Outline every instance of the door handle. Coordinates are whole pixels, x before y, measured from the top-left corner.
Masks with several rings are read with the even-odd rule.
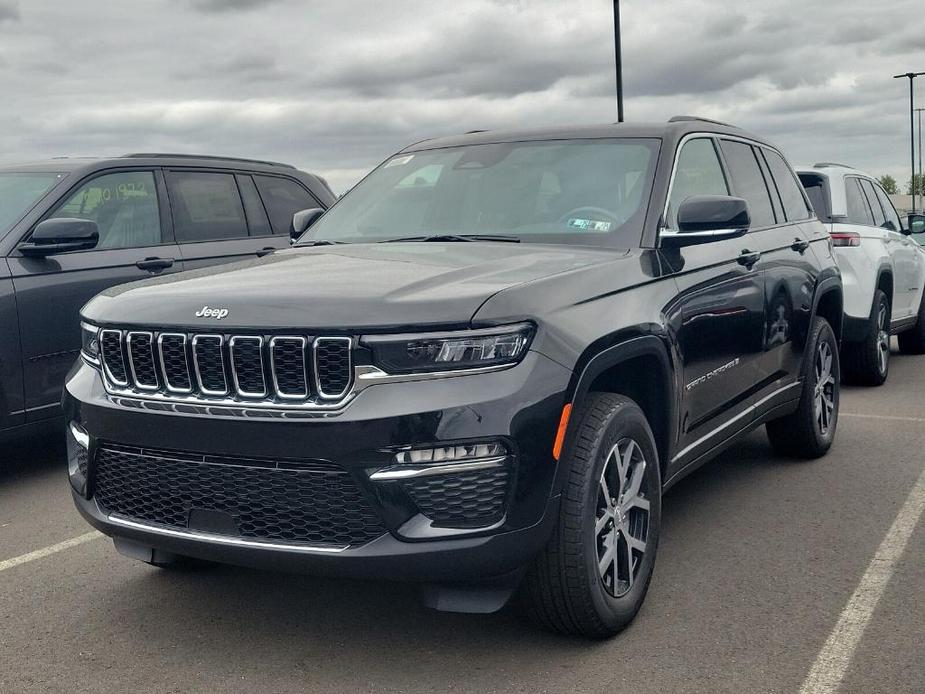
[[[150,257],[135,263],[139,269],[151,271],[156,271],[166,269],[172,267],[174,263],[174,258],[164,258]]]
[[[791,249],[802,254],[808,249],[810,244],[807,240],[803,239],[795,238],[794,242],[791,246]]]
[[[755,252],[744,249],[741,253],[737,260],[738,263],[743,266],[750,269],[759,259],[762,253],[758,252]]]
[[[258,250],[256,254],[258,258],[259,257],[263,257],[278,249],[274,247],[265,247],[265,248]]]

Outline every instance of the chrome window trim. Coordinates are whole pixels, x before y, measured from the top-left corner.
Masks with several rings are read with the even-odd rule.
[[[304,400],[310,396],[309,382],[308,365],[306,358],[305,351],[308,344],[308,339],[303,336],[282,335],[272,337],[269,342],[269,356],[272,382],[275,394],[279,398],[285,400]],[[276,369],[276,361],[274,351],[275,346],[278,340],[295,340],[300,342],[301,346],[304,392],[304,394],[294,394],[282,392],[279,386]]]
[[[349,549],[349,545],[328,545],[289,544],[265,542],[190,530],[182,531],[151,524],[133,521],[116,514],[107,514],[107,521],[115,525],[156,535],[194,540],[201,542],[237,547],[253,548],[274,551],[288,551],[300,553],[339,553]]]
[[[317,393],[321,398],[329,400],[337,400],[346,396],[354,386],[356,379],[356,375],[353,365],[353,337],[327,337],[321,336],[315,338],[312,344],[312,354],[313,378]],[[339,341],[346,342],[347,346],[347,357],[348,361],[347,370],[352,372],[344,389],[338,393],[328,393],[324,391],[321,385],[318,367],[318,342],[335,342]]]
[[[192,338],[191,343],[194,369],[199,390],[203,395],[217,397],[227,396],[230,392],[228,382],[228,376],[224,358],[224,336],[220,334],[195,334]],[[216,338],[219,342],[220,360],[225,388],[222,390],[214,390],[206,388],[203,383],[200,370],[197,349],[199,342],[203,340],[212,340]]]
[[[232,378],[236,394],[243,398],[265,398],[269,395],[267,386],[267,382],[263,357],[263,352],[264,338],[260,336],[234,335],[229,339],[229,363],[231,368]],[[262,391],[245,391],[240,385],[234,359],[234,352],[236,343],[246,341],[257,341],[257,346],[259,358],[259,363],[261,379],[263,386]]]
[[[129,363],[129,368],[135,388],[141,391],[156,392],[159,388],[159,380],[156,367],[156,360],[154,350],[155,346],[155,342],[153,333],[149,331],[128,331],[125,337],[126,347]],[[149,340],[149,348],[155,375],[155,383],[153,386],[148,384],[142,384],[139,380],[136,373],[134,356],[132,350],[132,342],[133,338],[139,336],[147,336]]]
[[[99,334],[100,336],[100,353],[103,370],[107,380],[113,384],[120,387],[128,387],[129,383],[128,378],[128,369],[122,347],[123,339],[123,331],[116,329],[101,329]],[[126,374],[126,379],[122,380],[115,378],[111,372],[107,363],[108,358],[104,346],[104,338],[107,333],[113,333],[118,335],[119,345],[119,356]]]
[[[193,392],[193,375],[190,369],[189,356],[187,349],[188,338],[186,334],[178,333],[165,332],[158,334],[157,343],[160,367],[166,389],[171,393],[182,394],[188,394]],[[164,337],[181,338],[184,358],[187,374],[190,384],[190,388],[179,388],[171,385],[167,372],[164,358],[163,345]]]

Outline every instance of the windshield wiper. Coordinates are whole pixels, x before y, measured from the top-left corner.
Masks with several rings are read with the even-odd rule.
[[[347,243],[343,241],[338,241],[327,239],[319,239],[298,243],[293,246],[296,247],[302,247],[325,246],[329,245],[342,244]]]
[[[468,234],[436,234],[425,236],[415,236],[387,239],[379,243],[404,242],[411,242],[415,241],[426,242],[464,242],[481,241],[502,242],[521,243],[521,238],[510,235]]]

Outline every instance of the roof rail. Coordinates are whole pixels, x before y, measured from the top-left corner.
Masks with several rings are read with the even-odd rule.
[[[227,156],[205,155],[174,153],[145,153],[131,153],[123,155],[123,158],[165,158],[210,160],[238,162],[273,166],[291,169],[297,168],[292,165],[273,161],[254,159]]]
[[[667,122],[671,123],[696,121],[694,122],[703,122],[735,128],[738,127],[727,123],[716,120],[703,117],[688,115],[677,115],[670,118]]]
[[[837,167],[851,169],[855,168],[848,165],[843,164],[834,162],[818,162],[813,165],[813,168],[820,168]]]

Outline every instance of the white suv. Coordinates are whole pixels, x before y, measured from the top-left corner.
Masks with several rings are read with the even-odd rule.
[[[906,353],[925,353],[925,319],[922,315],[922,299],[925,282],[925,251],[909,237],[908,226],[901,221],[886,193],[874,178],[851,167],[832,163],[820,163],[810,167],[795,167],[821,222],[828,225],[842,275],[844,290],[844,320],[842,350],[843,375],[853,382],[866,385],[880,385],[886,380],[889,366],[890,334],[898,334],[899,348]]]

